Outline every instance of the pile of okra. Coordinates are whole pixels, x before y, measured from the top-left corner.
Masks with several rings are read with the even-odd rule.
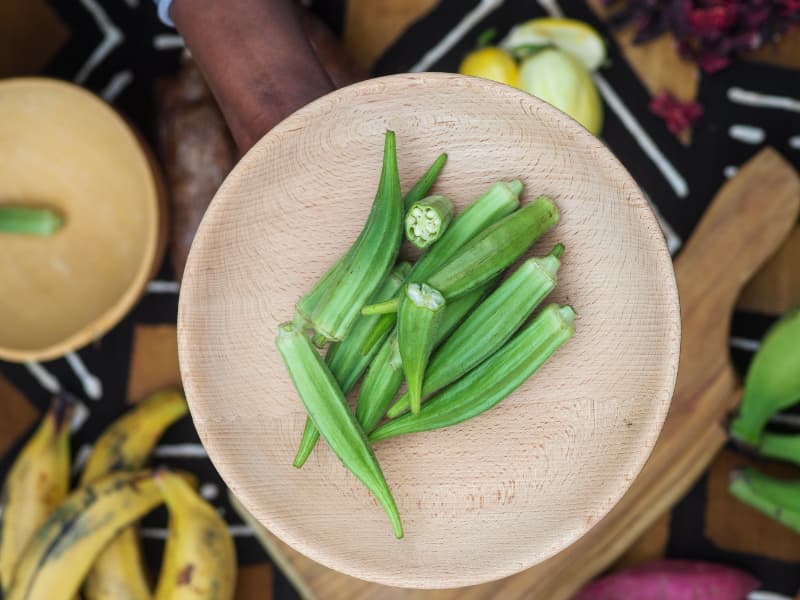
[[[368,219],[353,245],[296,305],[294,321],[280,325],[277,345],[308,415],[294,465],[302,467],[321,435],[338,458],[374,495],[389,516],[396,538],[404,535],[398,510],[370,444],[401,435],[448,427],[477,416],[498,404],[531,376],[575,332],[573,308],[553,304],[530,316],[555,286],[564,247],[559,243],[546,256],[527,259],[514,269],[509,269],[561,216],[552,200],[543,196],[520,206],[521,181],[497,182],[456,217],[448,197],[428,194],[448,158],[443,153],[404,197],[399,180],[394,132],[386,131],[380,182]],[[403,238],[425,251],[414,264],[397,261]],[[345,399],[363,375],[355,412]],[[396,398],[405,381],[408,390]]]

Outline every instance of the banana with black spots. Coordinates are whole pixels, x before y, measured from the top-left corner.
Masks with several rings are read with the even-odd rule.
[[[164,500],[151,471],[115,472],[70,494],[55,510],[35,534],[19,559],[9,587],[4,600],[71,600],[77,593],[81,584],[101,550],[121,531],[149,512]]]
[[[189,412],[183,393],[177,389],[167,389],[152,394],[110,425],[98,439],[82,473],[81,485],[89,484],[113,471],[127,471],[141,469],[150,455],[154,446],[167,428]],[[135,527],[125,529],[102,550],[85,581],[84,596],[86,600],[150,600],[152,596]]]
[[[199,496],[180,476],[166,470],[160,470],[154,477],[162,492],[169,512],[169,533],[164,553],[164,558],[154,600],[232,600],[235,590],[236,557],[234,544],[227,525],[214,508]]]
[[[70,450],[69,427],[75,404],[73,398],[67,394],[61,394],[54,399],[49,410],[32,436],[23,447],[10,470],[4,483],[2,495],[2,515],[0,523],[0,582],[4,591],[9,586],[16,563],[33,535],[68,494],[70,474]]]

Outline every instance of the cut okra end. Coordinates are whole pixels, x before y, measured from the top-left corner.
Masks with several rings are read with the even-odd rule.
[[[431,310],[436,311],[445,306],[445,298],[440,292],[424,283],[420,284],[409,284],[406,289],[406,294],[410,301],[419,307]]]
[[[440,238],[452,219],[454,212],[454,207],[451,201],[443,195],[430,196],[412,204],[407,212],[405,220],[405,228],[406,238],[414,245],[419,248],[426,248]]]

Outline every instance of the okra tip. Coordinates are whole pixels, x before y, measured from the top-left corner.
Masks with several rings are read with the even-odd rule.
[[[547,256],[552,256],[560,259],[563,255],[565,248],[562,243],[557,243],[551,250]]]
[[[291,334],[294,334],[296,330],[296,326],[294,322],[288,321],[280,324],[278,328],[278,337],[284,337]]]
[[[576,314],[572,306],[568,305],[563,306],[559,307],[558,312],[561,317],[568,325],[572,326],[576,317]]]
[[[513,180],[507,183],[509,188],[515,196],[519,196],[521,194],[524,187],[523,183],[518,179]]]

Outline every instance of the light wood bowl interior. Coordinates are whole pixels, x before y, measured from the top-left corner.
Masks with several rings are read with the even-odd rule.
[[[314,560],[351,575],[389,585],[434,588],[470,585],[506,576],[536,564],[572,543],[602,518],[624,493],[646,460],[658,436],[673,390],[679,350],[679,309],[672,264],[654,216],[633,180],[602,143],[561,113],[525,93],[491,82],[446,73],[383,77],[339,90],[301,109],[269,133],[243,158],[216,195],[192,247],[179,301],[179,345],[182,374],[194,422],[214,464],[247,509],[274,534]],[[278,323],[292,318],[294,303],[352,242],[366,218],[378,180],[385,129],[396,130],[401,181],[407,190],[442,150],[450,156],[436,188],[462,208],[495,181],[520,178],[525,184],[524,200],[547,193],[562,210],[562,222],[533,249],[543,255],[558,240],[566,244],[559,284],[550,300],[573,304],[578,314],[576,336],[511,397],[490,412],[457,427],[378,443],[376,452],[398,504],[406,530],[406,539],[394,540],[386,516],[367,492],[321,442],[302,471],[291,466],[306,416],[274,345]]]
[[[97,339],[124,316],[139,297],[160,255],[160,182],[143,145],[122,117],[101,99],[72,84],[55,80],[34,78],[0,81],[0,204],[41,204],[56,208],[65,218],[65,226],[52,237],[0,235],[0,280],[4,283],[0,300],[0,358],[13,361],[52,359]]]

